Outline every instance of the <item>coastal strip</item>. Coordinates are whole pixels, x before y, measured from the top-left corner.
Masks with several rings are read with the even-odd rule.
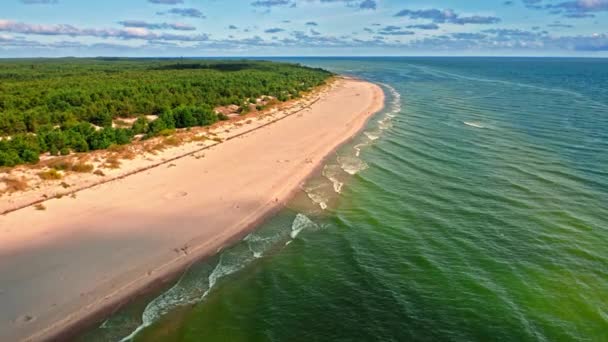
[[[166,143],[167,137],[159,137],[137,142],[121,147],[119,151],[105,150],[70,155],[66,157],[48,157],[47,161],[34,165],[23,165],[12,169],[8,172],[13,179],[30,179],[42,170],[55,170],[47,165],[78,164],[95,166],[103,168],[113,160],[118,160],[119,167],[105,168],[102,177],[95,173],[83,174],[72,173],[62,174],[60,180],[50,181],[40,181],[32,185],[27,185],[16,193],[0,192],[0,215],[41,204],[54,198],[74,195],[83,190],[130,176],[163,165],[170,165],[174,161],[187,156],[194,156],[218,144],[238,137],[271,124],[307,109],[334,87],[336,81],[343,77],[334,77],[325,85],[319,87],[299,98],[272,107],[268,110],[244,115],[206,127],[197,127],[179,131],[169,137],[181,142],[176,146]],[[84,164],[92,160],[97,160],[91,164]],[[160,150],[155,146],[163,146]]]
[[[244,235],[282,206],[306,179],[339,146],[361,130],[369,118],[384,106],[384,94],[379,86],[363,81],[342,78],[332,90],[320,96],[319,100],[299,112],[208,148],[204,158],[175,158],[172,162],[173,167],[156,167],[80,191],[77,199],[63,197],[45,201],[46,210],[23,209],[0,216],[0,298],[3,304],[0,310],[0,339],[37,341],[57,338],[87,322],[106,315],[118,306],[142,291],[177,275],[192,263],[215,253]]]

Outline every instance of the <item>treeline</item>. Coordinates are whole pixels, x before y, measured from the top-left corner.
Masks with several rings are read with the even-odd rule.
[[[147,137],[152,137],[177,128],[182,128],[211,125],[221,119],[227,119],[222,114],[217,114],[209,107],[182,106],[172,110],[168,109],[163,110],[156,120],[149,122],[145,116],[140,116],[133,124],[131,128],[122,128],[104,127],[99,129],[86,122],[69,122],[59,127],[54,127],[50,125],[40,125],[34,134],[17,134],[8,139],[0,140],[0,166],[13,166],[25,163],[38,163],[40,153],[48,152],[52,155],[67,155],[73,152],[87,152],[93,150],[105,149],[113,145],[123,145],[131,142],[135,135],[143,134]]]
[[[220,119],[212,108],[232,104],[247,108],[252,99],[270,95],[282,101],[299,96],[301,92],[322,84],[331,74],[323,70],[304,67],[298,65],[258,61],[216,61],[125,59],[61,59],[57,60],[0,60],[0,167],[37,162],[41,153],[49,152],[53,155],[104,149],[113,144],[125,144],[130,142],[137,133],[150,137],[168,129],[210,125]],[[113,128],[112,123],[116,118],[138,118],[130,128]],[[155,115],[159,118],[150,122],[142,115]]]

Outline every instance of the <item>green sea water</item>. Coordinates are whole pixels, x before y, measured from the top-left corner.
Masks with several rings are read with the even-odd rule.
[[[380,83],[387,94],[386,108],[372,119],[363,133],[328,159],[323,171],[308,181],[289,206],[234,246],[188,270],[172,287],[122,310],[81,338],[87,341],[117,341],[128,336],[137,341],[608,341],[608,61],[597,59],[417,58],[317,59],[295,59],[295,61]]]

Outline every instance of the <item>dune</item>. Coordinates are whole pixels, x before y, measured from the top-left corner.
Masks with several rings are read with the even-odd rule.
[[[336,148],[362,129],[368,119],[384,105],[384,94],[379,86],[359,80],[341,79],[333,89],[325,93],[306,110],[213,146],[206,150],[203,158],[182,157],[171,161],[171,167],[160,166],[82,190],[73,196],[51,199],[40,204],[10,212],[0,217],[0,341],[36,341],[69,336],[69,332],[102,317],[135,295],[182,272],[191,263],[213,254],[245,235],[263,220],[282,206],[307,178]]]

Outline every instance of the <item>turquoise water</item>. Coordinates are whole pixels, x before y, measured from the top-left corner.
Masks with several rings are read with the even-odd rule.
[[[309,181],[288,207],[234,247],[201,264],[195,265],[170,289],[119,312],[83,338],[88,341],[119,340],[142,326],[134,340],[154,341],[608,341],[608,60],[584,59],[399,58],[343,59],[301,59],[297,61],[381,83],[387,94],[387,107],[372,120],[363,134],[333,155],[321,173]]]

